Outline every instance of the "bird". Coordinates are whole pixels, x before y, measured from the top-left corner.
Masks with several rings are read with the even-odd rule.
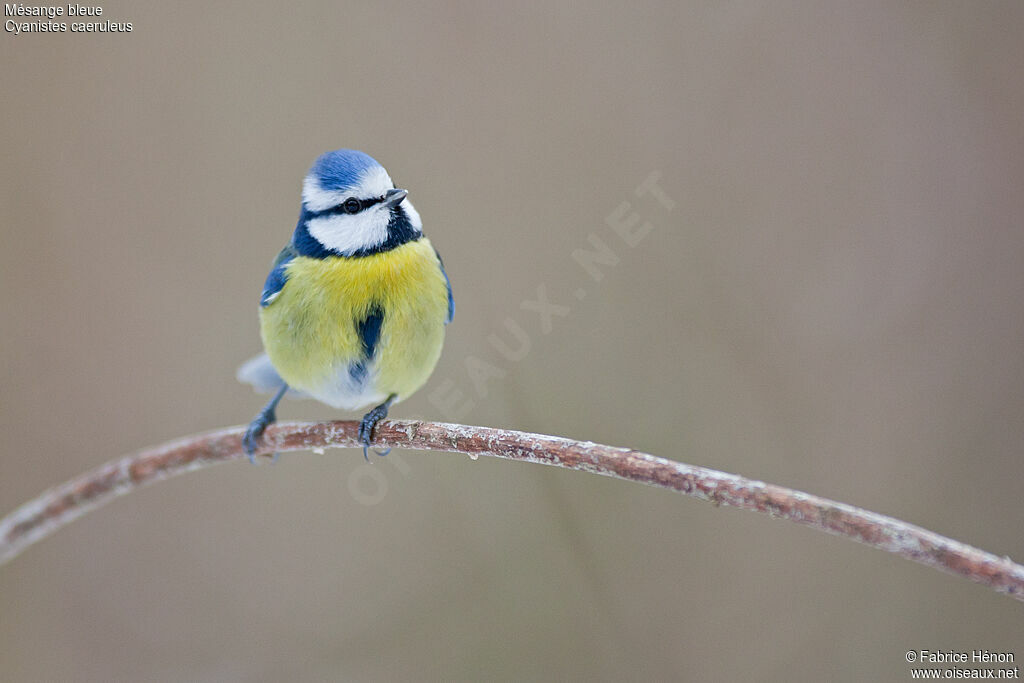
[[[373,405],[360,422],[358,436],[366,459],[376,423],[385,418],[390,407],[424,386],[440,357],[446,329],[455,314],[451,283],[440,256],[424,233],[421,218],[404,189],[398,189],[383,166],[367,154],[353,149],[339,149],[319,155],[302,183],[300,216],[290,240],[273,261],[259,300],[260,330],[264,352],[244,363],[237,371],[237,379],[273,396],[250,423],[243,437],[243,447],[251,463],[266,428],[276,420],[276,409],[283,396],[311,398],[338,409],[357,411]]]

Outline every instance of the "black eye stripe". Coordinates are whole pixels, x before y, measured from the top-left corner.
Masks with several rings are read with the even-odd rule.
[[[371,207],[384,201],[384,197],[382,196],[377,198],[368,200],[358,200],[360,203],[360,209],[361,211]]]
[[[355,199],[359,204],[359,209],[355,213],[361,212],[384,201],[384,196],[372,199],[360,199],[352,197],[347,198],[338,205],[319,211],[309,211],[307,215],[311,218],[343,214],[352,215],[345,208],[345,204],[350,200]]]

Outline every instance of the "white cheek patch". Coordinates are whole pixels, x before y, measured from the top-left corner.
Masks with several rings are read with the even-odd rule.
[[[310,219],[307,223],[308,232],[324,247],[344,255],[350,255],[362,249],[369,249],[383,244],[388,237],[389,212],[373,207],[356,214],[338,214]]]
[[[308,175],[304,180],[302,194],[304,206],[311,211],[320,211],[337,206],[350,197],[365,199],[383,196],[393,185],[391,178],[383,167],[375,166],[364,171],[360,176],[356,184],[351,187],[335,190],[326,189],[321,186],[319,179],[313,174]]]
[[[411,202],[406,198],[399,206],[404,209],[409,218],[410,223],[416,233],[422,233],[422,224],[420,216],[417,210],[413,206]]]

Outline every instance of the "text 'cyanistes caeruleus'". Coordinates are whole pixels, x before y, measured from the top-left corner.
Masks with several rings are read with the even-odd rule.
[[[250,461],[266,427],[276,420],[276,406],[285,394],[311,397],[339,409],[356,410],[373,405],[363,418],[358,432],[366,454],[375,424],[386,416],[390,405],[411,395],[426,382],[440,356],[446,324],[451,321],[454,308],[450,283],[439,255],[422,232],[421,218],[402,189],[396,189],[386,170],[370,156],[356,150],[337,150],[319,156],[303,183],[301,214],[290,242],[279,253],[266,280],[260,301],[261,334],[265,351],[239,368],[238,379],[274,396],[250,424],[243,441]]]

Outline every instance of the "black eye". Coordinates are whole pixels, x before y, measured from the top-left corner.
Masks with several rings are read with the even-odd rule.
[[[342,209],[349,214],[354,214],[358,213],[361,209],[361,203],[358,199],[354,198],[348,198],[342,205]]]

